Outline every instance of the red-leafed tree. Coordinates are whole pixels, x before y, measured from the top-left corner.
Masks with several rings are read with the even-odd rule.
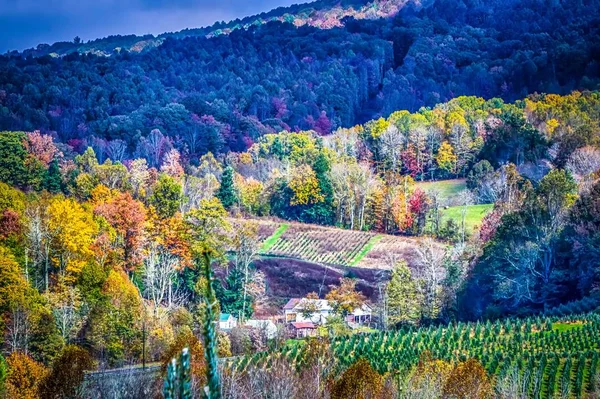
[[[54,158],[59,152],[58,148],[55,145],[52,136],[40,133],[39,130],[31,133],[27,133],[27,138],[24,144],[28,152],[34,157],[47,167]]]
[[[11,236],[16,236],[20,235],[23,231],[23,226],[20,215],[15,211],[11,209],[5,209],[0,215],[0,239],[5,239]]]
[[[106,202],[96,206],[95,213],[105,218],[118,233],[117,245],[121,251],[121,254],[126,270],[134,270],[141,260],[141,255],[140,251],[143,243],[144,223],[146,219],[146,209],[142,203],[132,198],[131,193],[122,193]]]
[[[332,124],[327,116],[325,111],[322,111],[318,119],[315,121],[314,126],[314,130],[320,134],[323,135],[330,133],[332,128]]]
[[[423,173],[423,165],[419,162],[415,148],[411,143],[406,150],[402,151],[401,156],[404,168],[406,169],[413,178]]]
[[[502,212],[498,209],[494,209],[494,210],[486,215],[483,219],[480,228],[479,232],[479,236],[483,243],[489,241],[494,235],[497,229],[500,224],[502,216]]]
[[[415,234],[421,234],[424,228],[426,220],[427,211],[429,210],[430,202],[428,197],[426,193],[421,189],[417,187],[409,199],[409,210],[412,215],[413,221],[413,228]]]

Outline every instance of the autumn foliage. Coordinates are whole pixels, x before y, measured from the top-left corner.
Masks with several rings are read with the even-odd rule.
[[[41,385],[47,376],[48,372],[47,368],[34,360],[29,356],[21,352],[13,352],[6,360],[8,368],[8,374],[6,380],[6,392],[7,398],[13,399],[39,399],[39,390]]]
[[[445,382],[443,390],[444,396],[460,399],[482,399],[490,397],[492,390],[492,386],[488,375],[480,362],[475,359],[470,359],[456,365]]]
[[[333,384],[331,391],[331,399],[383,399],[389,397],[389,392],[386,391],[383,377],[374,370],[368,361],[364,359],[360,359],[346,370],[342,374]]]

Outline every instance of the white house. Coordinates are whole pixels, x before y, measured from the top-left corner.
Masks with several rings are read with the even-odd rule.
[[[371,307],[364,303],[360,308],[355,309],[351,314],[347,315],[346,320],[351,327],[370,323],[371,321],[372,311]]]
[[[333,311],[327,300],[318,299],[296,298],[291,298],[284,307],[285,323],[292,323],[311,322],[317,324],[323,324]]]
[[[237,327],[237,319],[232,315],[228,313],[221,313],[220,315],[219,322],[219,326],[221,330],[227,331]]]
[[[259,330],[265,335],[267,339],[272,339],[276,337],[278,330],[276,324],[271,320],[263,320],[251,319],[246,321],[245,325],[252,328]]]
[[[291,298],[284,307],[285,323],[294,323],[311,322],[317,324],[324,324],[329,316],[333,313],[333,309],[327,300],[302,298]],[[364,303],[361,307],[356,309],[346,317],[346,321],[350,326],[366,324],[371,322],[372,308]]]

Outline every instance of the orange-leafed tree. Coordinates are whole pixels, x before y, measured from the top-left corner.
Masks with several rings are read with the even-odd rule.
[[[6,381],[6,398],[32,399],[36,399],[40,398],[39,391],[40,386],[46,377],[48,370],[42,364],[37,362],[27,355],[21,352],[13,352],[6,360],[8,371]]]
[[[492,392],[492,388],[489,376],[480,362],[475,359],[468,359],[467,361],[457,364],[446,381],[444,387],[444,397],[450,397],[460,399],[481,399],[490,397]]]
[[[188,326],[184,326],[178,332],[174,342],[164,354],[162,359],[163,373],[166,373],[168,363],[172,361],[173,358],[178,358],[184,348],[188,348],[190,352],[192,383],[192,391],[199,393],[201,389],[206,383],[206,371],[207,367],[204,348],[200,341]]]
[[[383,377],[373,369],[370,363],[364,359],[360,359],[346,370],[339,379],[332,384],[331,391],[331,399],[381,399],[391,397],[391,393],[387,388]]]
[[[128,193],[121,193],[107,202],[96,205],[94,212],[98,215],[104,217],[117,233],[117,244],[126,270],[130,271],[135,269],[141,261],[141,249],[143,244],[144,230],[144,224],[146,220],[146,210],[143,204],[135,199]]]
[[[335,312],[345,316],[363,305],[365,301],[365,297],[361,292],[356,290],[356,281],[349,278],[340,278],[340,286],[331,286],[331,291],[326,295],[326,299],[331,302]]]

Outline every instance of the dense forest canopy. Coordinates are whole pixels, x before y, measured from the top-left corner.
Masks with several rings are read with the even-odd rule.
[[[440,2],[405,5],[393,18],[374,20],[345,18],[343,26],[325,30],[307,25],[298,27],[286,22],[272,22],[234,30],[228,35],[166,38],[160,46],[139,53],[125,52],[108,57],[74,53],[57,58],[50,56],[37,57],[10,54],[0,58],[0,129],[49,132],[81,151],[95,142],[100,146],[123,139],[129,157],[136,155],[137,143],[157,129],[174,143],[184,157],[194,158],[209,151],[213,153],[244,150],[265,133],[313,129],[322,134],[404,109],[413,111],[464,95],[502,98],[510,102],[534,92],[563,93],[580,88],[597,89],[599,73],[597,2],[566,1],[549,3],[534,1]]]

